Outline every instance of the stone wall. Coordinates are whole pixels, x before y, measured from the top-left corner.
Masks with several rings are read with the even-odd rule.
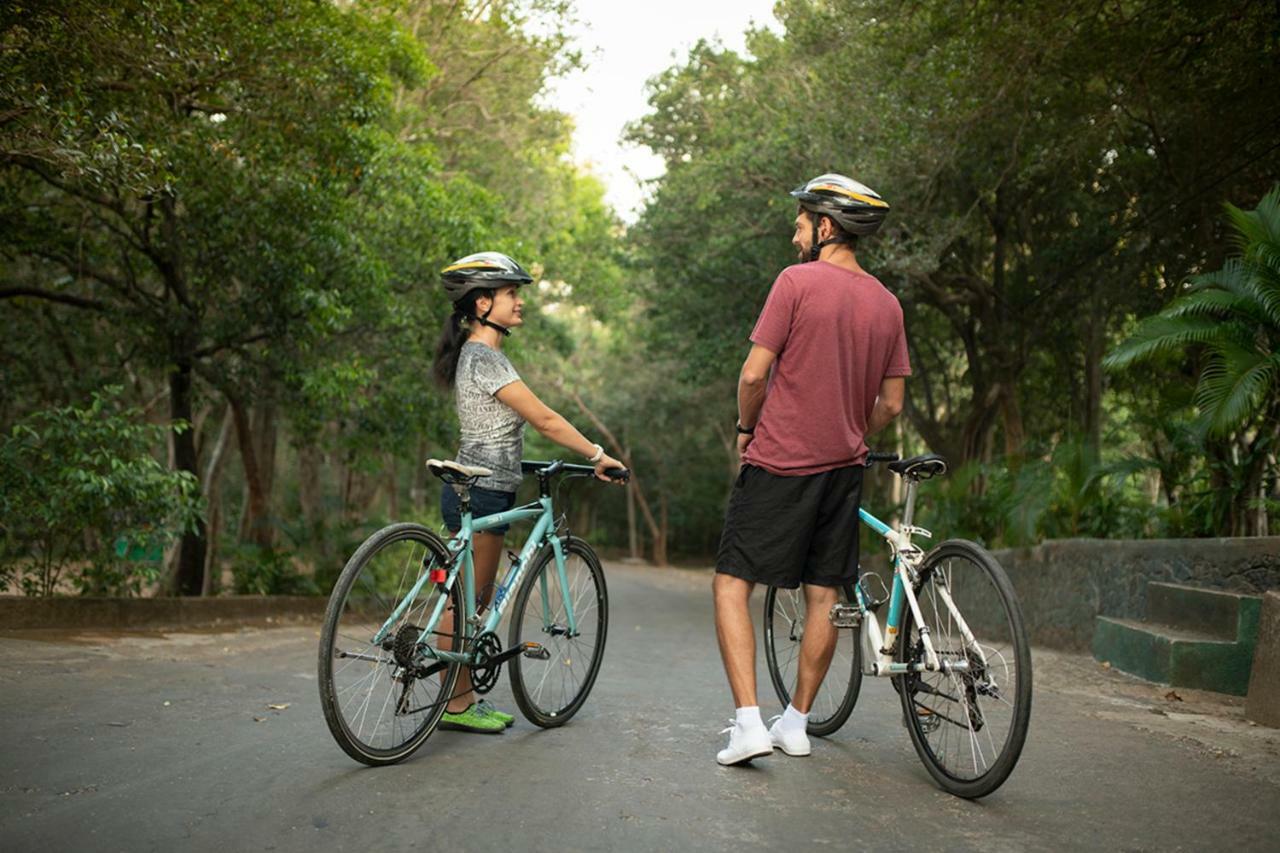
[[[1280,537],[1185,540],[1053,540],[1031,548],[1004,549],[993,552],[1010,576],[1018,595],[1033,644],[1082,651],[1090,649],[1096,615],[1141,619],[1146,613],[1146,584],[1150,581],[1163,581],[1258,595],[1270,589],[1280,589]]]

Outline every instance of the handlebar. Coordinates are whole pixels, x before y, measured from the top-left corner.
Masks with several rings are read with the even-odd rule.
[[[548,479],[560,474],[573,477],[595,476],[595,466],[578,464],[566,463],[562,460],[546,461],[522,460],[521,469],[523,473],[534,473],[541,479]],[[624,483],[630,480],[630,470],[622,467],[605,470],[604,474],[612,480]]]
[[[885,463],[898,461],[900,457],[897,453],[887,452],[870,451],[865,461],[865,466],[870,467],[879,461]]]

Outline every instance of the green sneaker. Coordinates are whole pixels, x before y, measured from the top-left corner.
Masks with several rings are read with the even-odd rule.
[[[455,713],[446,711],[441,718],[438,728],[478,733],[500,733],[507,727],[501,720],[480,708],[475,703],[463,711]]]
[[[503,722],[505,727],[512,727],[515,717],[511,714],[500,710],[490,703],[485,699],[479,699],[476,706],[482,711]]]

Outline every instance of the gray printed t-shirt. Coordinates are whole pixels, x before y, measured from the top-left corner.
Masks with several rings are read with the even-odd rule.
[[[510,361],[501,352],[481,343],[468,341],[462,346],[455,379],[455,400],[461,428],[461,441],[456,461],[462,464],[487,467],[494,472],[492,476],[480,478],[476,484],[481,487],[506,492],[516,491],[522,479],[520,464],[523,452],[524,418],[494,396],[497,391],[520,378]]]

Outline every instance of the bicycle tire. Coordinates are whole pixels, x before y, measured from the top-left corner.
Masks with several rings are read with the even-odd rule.
[[[806,729],[810,735],[826,737],[839,730],[847,721],[857,702],[862,681],[860,636],[856,630],[839,629],[837,649],[811,708]],[[798,651],[807,614],[803,614],[805,596],[797,590],[782,590],[769,586],[764,603],[765,652],[770,678],[780,702],[784,708],[792,701],[788,686],[796,679],[791,664],[798,663]],[[841,588],[843,603],[854,601],[853,586],[846,585]],[[785,636],[779,633],[779,628],[786,628]],[[801,626],[797,635],[797,620]]]
[[[1020,606],[1006,573],[993,556],[974,542],[950,539],[938,545],[922,560],[917,594],[923,618],[940,659],[976,661],[936,590],[945,585],[982,649],[987,664],[971,673],[911,672],[899,678],[902,709],[913,746],[933,779],[946,791],[969,800],[984,797],[1003,785],[1017,764],[1029,729],[1032,693],[1031,655]],[[901,662],[914,663],[923,659],[923,649],[910,607],[905,608],[898,657]],[[951,732],[956,732],[955,756],[948,748]],[[991,736],[998,723],[1003,729],[1003,736]],[[956,567],[966,564],[971,568],[960,573]]]
[[[391,524],[370,536],[351,556],[335,584],[326,609],[318,656],[318,677],[321,705],[328,728],[340,747],[355,760],[374,767],[404,761],[420,747],[436,728],[456,683],[461,664],[436,664],[429,675],[419,678],[407,678],[398,654],[407,659],[426,619],[443,591],[429,584],[399,620],[394,637],[403,640],[400,649],[370,642],[373,636],[423,571],[448,564],[450,553],[438,535],[416,523]],[[466,620],[455,619],[449,638],[453,648],[461,648]],[[447,595],[455,613],[461,613],[461,597],[457,583]],[[377,732],[389,733],[379,743]],[[428,666],[409,660],[408,666]]]
[[[509,630],[509,648],[527,641],[539,643],[550,653],[549,660],[543,661],[519,655],[510,660],[510,677],[513,696],[523,715],[536,726],[551,728],[563,725],[577,713],[595,683],[602,662],[608,627],[608,596],[604,573],[598,557],[585,541],[570,536],[563,541],[567,578],[579,636],[568,637],[560,579],[552,549],[543,547],[519,591],[513,608]],[[545,580],[548,606],[543,606],[542,588]],[[581,665],[583,652],[588,655],[585,665]]]

